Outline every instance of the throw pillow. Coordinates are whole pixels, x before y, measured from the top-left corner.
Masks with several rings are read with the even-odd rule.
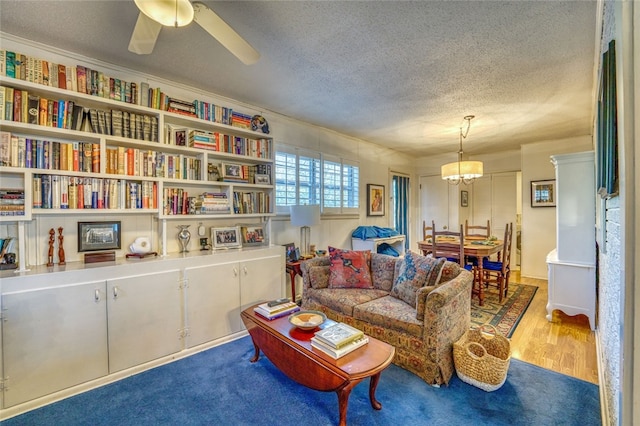
[[[363,251],[345,250],[329,247],[330,266],[329,283],[329,288],[373,288],[370,270],[370,262],[371,254],[369,250]]]
[[[410,251],[405,254],[404,259],[400,263],[398,273],[391,292],[391,295],[407,303],[414,308],[416,308],[416,294],[418,290],[424,286],[433,286],[446,259],[442,258],[437,259],[429,256],[422,256]]]

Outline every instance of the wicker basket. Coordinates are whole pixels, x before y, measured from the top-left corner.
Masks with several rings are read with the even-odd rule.
[[[473,327],[464,334],[453,346],[454,363],[457,375],[463,382],[470,384],[488,392],[494,391],[500,388],[505,382],[511,357],[510,341],[500,334],[494,326],[486,324],[479,327]]]

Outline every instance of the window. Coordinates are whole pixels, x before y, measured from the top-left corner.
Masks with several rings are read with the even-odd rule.
[[[279,146],[275,156],[276,174],[276,208],[278,213],[288,213],[289,205],[304,204],[321,204],[323,213],[357,213],[359,206],[359,168],[357,163],[344,160],[340,158],[294,148]]]

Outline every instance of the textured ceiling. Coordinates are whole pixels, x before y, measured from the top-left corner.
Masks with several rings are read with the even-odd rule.
[[[464,149],[467,154],[482,154],[517,148],[519,144],[591,134],[596,8],[596,1],[314,1],[278,2],[270,1],[234,2],[203,1],[261,53],[261,58],[255,65],[245,66],[195,23],[183,28],[163,28],[152,55],[137,56],[126,49],[139,12],[132,0],[92,1],[26,1],[0,0],[0,31],[190,85],[263,108],[267,117],[270,110],[414,155],[446,153],[457,150],[459,128],[465,115],[475,115]]]

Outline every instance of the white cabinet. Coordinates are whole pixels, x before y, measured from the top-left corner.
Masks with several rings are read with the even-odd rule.
[[[378,253],[379,247],[383,244],[387,244],[397,251],[400,257],[404,256],[405,252],[405,235],[398,235],[398,236],[379,238],[371,238],[364,240],[357,238],[352,238],[352,250],[369,250],[373,253]]]
[[[284,248],[279,255],[271,256],[244,261],[239,264],[240,286],[240,311],[245,309],[254,304],[268,300],[278,299],[285,296],[284,281]]]
[[[245,331],[240,316],[241,310],[253,303],[283,297],[285,293],[284,270],[284,247],[271,246],[132,261],[121,260],[110,266],[67,264],[67,270],[51,272],[47,267],[36,267],[22,274],[3,275],[0,284],[0,304],[2,308],[0,368],[2,380],[0,388],[6,415],[13,415],[52,401],[129,375],[177,359],[242,335]],[[90,279],[96,276],[104,278],[97,281]]]
[[[550,252],[547,259],[549,278],[549,286],[547,310],[547,319],[551,321],[553,310],[558,309],[569,315],[583,314],[587,316],[593,330],[596,326],[596,295],[595,272],[596,259],[595,224],[595,176],[594,153],[592,151],[571,154],[555,155],[551,157],[556,170],[556,191],[557,249]]]
[[[98,281],[53,288],[10,292],[2,295],[2,354],[4,369],[4,409],[108,374],[106,301],[105,300],[105,281]]]
[[[179,270],[169,270],[161,272],[107,280],[108,313],[109,371],[112,373],[168,355],[178,352],[182,349],[182,293]]]
[[[240,302],[239,264],[235,262],[216,265],[209,265],[190,268],[185,269],[186,287],[186,310],[188,329],[186,341],[188,347],[193,347],[242,330],[243,328],[239,310]]]

